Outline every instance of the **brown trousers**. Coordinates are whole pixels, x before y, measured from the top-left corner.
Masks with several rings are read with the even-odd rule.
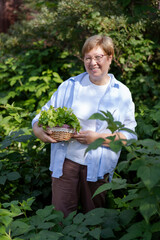
[[[108,174],[105,175],[104,179],[102,179],[96,182],[90,182],[86,180],[87,174],[87,166],[81,165],[72,161],[68,159],[65,159],[63,167],[63,174],[60,178],[56,178],[52,177],[52,203],[55,207],[56,210],[59,210],[63,212],[65,217],[70,213],[78,209],[79,202],[81,204],[82,208],[82,212],[85,213],[95,208],[101,207],[105,207],[105,198],[106,192],[102,192],[92,199],[92,197],[97,188],[108,181]]]

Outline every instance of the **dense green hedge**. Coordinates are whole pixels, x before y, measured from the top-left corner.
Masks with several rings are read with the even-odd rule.
[[[159,76],[159,37],[157,33],[160,25],[157,1],[134,1],[130,0],[94,1],[89,0],[81,1],[77,0],[61,1],[36,1],[36,4],[31,1],[27,0],[25,5],[33,8],[34,18],[27,23],[21,15],[18,22],[12,26],[7,34],[0,34],[0,108],[1,112],[0,119],[0,141],[0,239],[4,240],[13,239],[61,239],[66,240],[79,239],[117,239],[124,240],[151,239],[158,240],[160,236],[160,143],[160,110],[159,91],[160,87]],[[113,38],[115,45],[115,57],[110,70],[118,79],[126,84],[131,90],[136,107],[136,119],[138,124],[136,130],[139,140],[123,148],[119,163],[115,172],[112,183],[103,186],[101,190],[108,189],[106,199],[107,209],[97,209],[85,215],[79,212],[77,215],[71,214],[67,219],[63,219],[63,214],[54,210],[50,204],[51,200],[51,182],[49,168],[50,145],[42,143],[32,134],[31,121],[36,113],[51,96],[61,82],[68,78],[84,71],[80,50],[85,40],[88,36],[99,33],[107,34]],[[111,147],[116,150],[118,145]]]

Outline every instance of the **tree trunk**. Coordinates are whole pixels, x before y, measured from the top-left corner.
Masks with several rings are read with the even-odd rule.
[[[21,0],[0,0],[0,32],[7,32],[11,24],[15,24],[14,23],[17,19],[17,14],[19,10],[19,8],[21,4]]]

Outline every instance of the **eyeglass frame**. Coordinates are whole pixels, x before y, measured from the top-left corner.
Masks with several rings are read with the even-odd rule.
[[[92,61],[93,58],[96,62],[101,62],[101,61],[104,56],[108,56],[105,54],[100,54],[98,55],[97,55],[93,57],[88,57],[84,58],[84,62],[89,63]],[[96,57],[100,57],[99,61],[97,58],[96,60]]]

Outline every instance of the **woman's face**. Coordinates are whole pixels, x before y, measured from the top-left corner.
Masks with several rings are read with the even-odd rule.
[[[88,73],[90,77],[90,81],[97,85],[102,85],[106,84],[109,80],[108,72],[110,65],[112,61],[112,56],[108,56],[100,46],[95,48],[94,48],[84,55],[84,64],[85,68]]]

